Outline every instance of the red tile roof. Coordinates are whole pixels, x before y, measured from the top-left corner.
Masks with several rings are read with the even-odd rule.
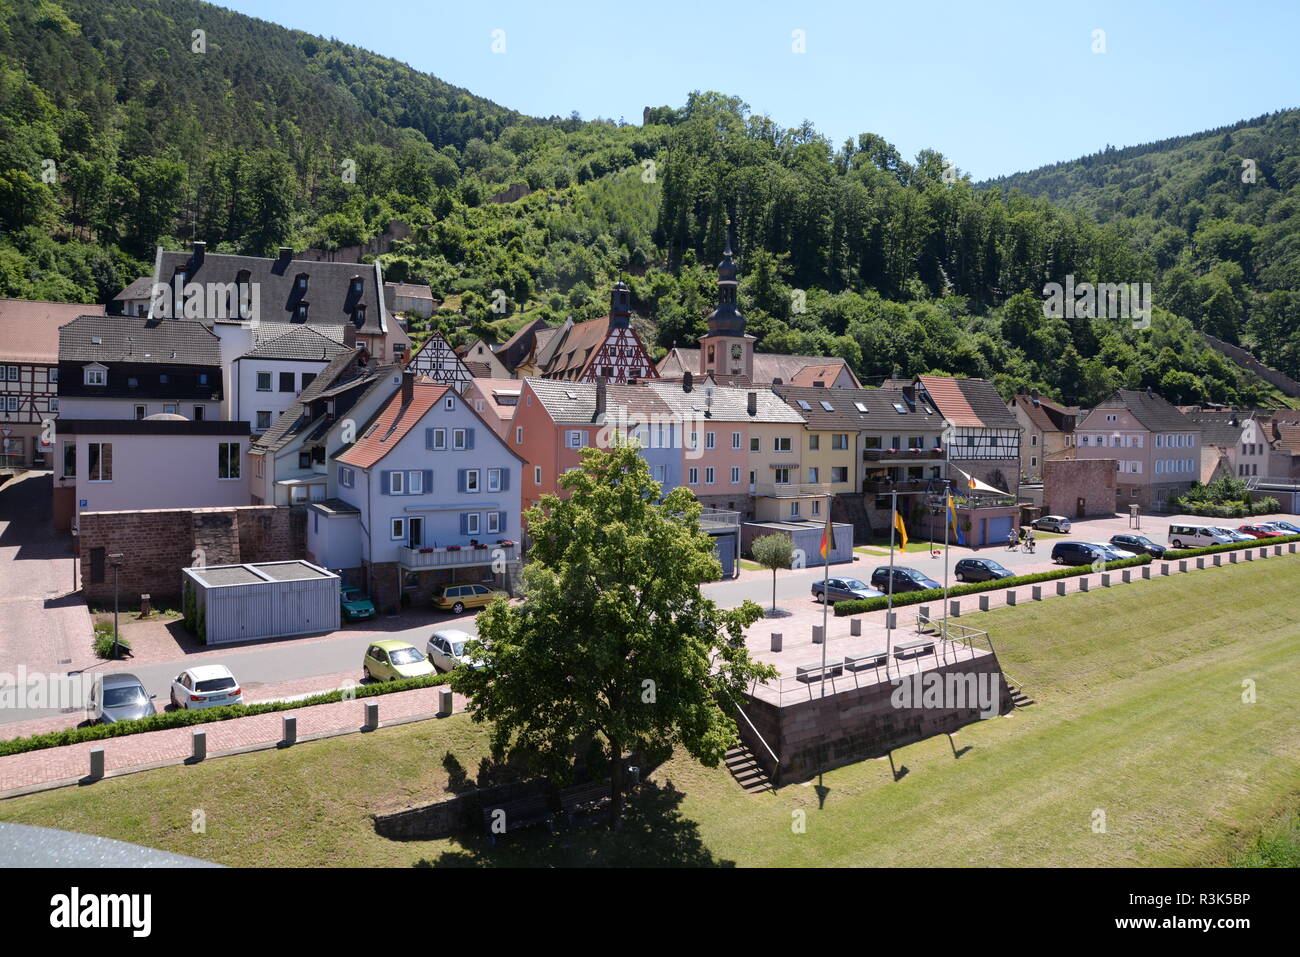
[[[402,406],[402,391],[399,387],[371,421],[359,439],[337,458],[338,463],[363,468],[371,468],[383,459],[422,419],[436,404],[448,390],[447,386],[423,380],[413,382],[412,401],[406,406]]]
[[[8,299],[0,299],[0,361],[40,363],[53,365],[58,363],[60,327],[80,316],[102,314],[104,307],[96,305]]]

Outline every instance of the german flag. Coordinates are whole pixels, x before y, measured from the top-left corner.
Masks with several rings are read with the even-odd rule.
[[[823,559],[827,559],[830,553],[835,547],[834,535],[832,521],[828,513],[825,523],[821,540],[820,549],[820,554]]]
[[[901,548],[906,548],[908,538],[903,520],[900,513],[895,508],[894,517],[894,524],[899,534],[901,541]]]

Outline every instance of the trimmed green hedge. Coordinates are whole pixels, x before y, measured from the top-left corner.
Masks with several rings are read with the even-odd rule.
[[[947,592],[949,598],[1004,588],[1008,588],[1094,573],[1090,565],[1064,567],[991,581],[960,584],[949,588]],[[842,617],[889,608],[888,596],[876,598],[844,601],[834,605],[835,616]],[[944,590],[939,588],[893,595],[893,608],[931,601],[943,600]],[[1142,555],[1105,564],[1107,571],[1151,563],[1152,559],[1150,555]]]
[[[1188,549],[1171,549],[1166,552],[1162,560],[1166,561],[1183,559],[1221,552],[1295,542],[1300,542],[1300,534],[1282,537],[1262,539],[1255,539],[1250,542],[1235,542]]]
[[[135,734],[201,724],[338,702],[345,699],[343,688],[290,702],[282,701],[243,705],[232,705],[206,709],[163,712],[146,718],[63,730],[0,742],[0,757],[88,741],[101,740]],[[442,674],[360,686],[348,689],[352,697],[358,699],[427,687],[434,687],[447,683],[449,675]]]

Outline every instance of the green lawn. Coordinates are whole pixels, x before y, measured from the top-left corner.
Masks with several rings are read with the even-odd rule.
[[[725,772],[676,758],[660,768],[620,836],[594,831],[513,836],[491,849],[476,838],[398,843],[374,835],[368,813],[434,801],[454,782],[443,762],[449,751],[472,779],[487,750],[484,732],[461,716],[180,768],[171,768],[3,802],[1,819],[92,832],[236,865],[434,865],[633,863],[771,865],[1277,865],[1295,861],[1300,800],[1300,741],[1293,731],[1300,692],[1300,609],[1278,597],[1294,590],[1300,563],[1290,557],[1143,582],[969,616],[962,623],[988,629],[1004,666],[1039,704],[962,730],[955,738],[958,760],[943,737],[894,752],[901,777],[895,782],[887,760],[865,761],[765,795],[746,796]],[[206,811],[207,833],[191,833],[191,812]],[[1242,702],[1242,680],[1254,681],[1256,704]],[[1106,832],[1092,830],[1097,811],[1105,812]],[[793,832],[801,811],[805,833]]]
[[[854,551],[860,553],[887,557],[889,553],[889,543],[886,539],[883,543],[874,542],[869,545],[855,547]],[[894,547],[895,552],[915,553],[920,552],[929,552],[933,546],[929,541],[909,541],[905,549],[896,541]],[[937,547],[942,548],[942,542],[937,542]]]

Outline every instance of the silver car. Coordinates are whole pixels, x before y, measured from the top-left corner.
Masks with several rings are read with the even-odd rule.
[[[135,675],[122,673],[106,675],[92,686],[87,706],[87,719],[93,723],[111,724],[120,721],[137,719],[155,715],[156,711],[152,695],[148,694],[139,679]]]
[[[473,668],[482,668],[482,661],[465,655],[465,645],[476,637],[458,629],[445,629],[433,633],[426,645],[427,659],[439,670],[450,671],[457,667],[466,666]]]

